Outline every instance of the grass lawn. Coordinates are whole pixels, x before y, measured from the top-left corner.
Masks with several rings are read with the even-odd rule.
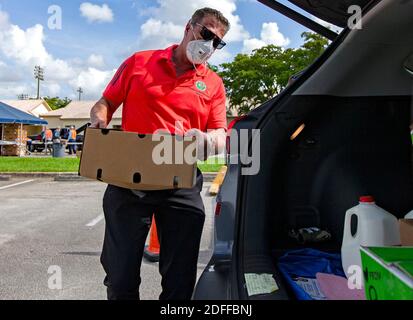
[[[220,168],[224,165],[225,165],[225,159],[215,158],[211,158],[204,162],[199,161],[198,164],[199,169],[203,172],[219,172]]]
[[[79,165],[79,158],[26,158],[4,157],[0,157],[0,172],[77,172]]]
[[[79,165],[79,158],[26,158],[4,157],[0,157],[0,173],[16,172],[23,172],[27,173],[34,172],[77,172]],[[221,159],[212,158],[206,162],[200,162],[198,166],[202,172],[218,172],[225,161]]]

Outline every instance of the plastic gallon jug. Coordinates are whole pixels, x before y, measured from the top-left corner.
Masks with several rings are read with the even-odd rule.
[[[360,251],[360,246],[387,246],[400,245],[400,235],[398,219],[394,216],[376,205],[372,196],[361,196],[358,205],[346,211],[343,241],[341,251],[343,268],[347,276],[354,274],[355,270],[349,270],[349,266],[358,266],[362,267]]]
[[[405,219],[413,219],[413,210],[409,212],[404,218]]]

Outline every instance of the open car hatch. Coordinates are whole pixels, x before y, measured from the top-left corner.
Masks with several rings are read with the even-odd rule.
[[[363,10],[371,0],[293,0],[288,1],[314,16],[315,17],[342,28],[345,28],[349,19],[353,13],[349,8],[353,5],[357,5]],[[277,11],[286,16],[317,33],[322,35],[332,41],[336,39],[338,35],[337,33],[324,26],[310,18],[305,16],[289,7],[275,0],[257,0],[261,3]]]

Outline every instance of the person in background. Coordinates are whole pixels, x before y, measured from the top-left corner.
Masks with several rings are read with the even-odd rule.
[[[51,129],[49,128],[48,127],[45,131],[44,142],[45,142],[45,146],[46,150],[50,151],[51,153],[52,148],[51,144],[53,139],[53,133]]]
[[[62,130],[60,129],[62,128],[58,127],[54,130],[53,135],[53,141],[56,140],[60,140],[61,136],[60,131]]]
[[[68,136],[69,148],[69,155],[76,154],[76,144],[72,144],[72,143],[76,143],[76,138],[77,134],[76,130],[74,126],[71,126],[69,132]]]
[[[46,128],[44,125],[42,128],[41,137],[42,142],[45,142],[46,140],[46,136],[45,138],[46,132]]]

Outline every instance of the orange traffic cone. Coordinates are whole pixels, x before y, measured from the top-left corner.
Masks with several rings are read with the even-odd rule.
[[[154,217],[153,216],[152,223],[150,233],[149,245],[145,247],[144,252],[144,256],[148,261],[153,262],[158,262],[159,260],[160,245],[159,243],[156,225]]]

